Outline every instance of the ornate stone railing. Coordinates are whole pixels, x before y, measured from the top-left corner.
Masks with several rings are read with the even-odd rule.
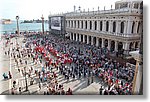
[[[136,12],[141,13],[142,11],[138,9],[122,8],[124,9],[118,9],[104,10],[93,11],[85,12],[86,11],[80,12],[82,11],[78,12],[75,12],[65,13],[66,18],[67,17],[80,16],[93,15],[106,14],[120,14],[124,13],[122,14],[127,13],[138,13]]]
[[[132,34],[134,33],[130,34],[125,33],[127,34],[123,33],[110,32],[102,31],[94,30],[82,29],[68,28],[66,28],[66,31],[71,31],[69,30],[76,31],[80,31],[91,32],[92,33],[93,32],[97,34],[110,35],[114,36],[127,37],[139,37],[142,35],[138,33],[136,33]]]

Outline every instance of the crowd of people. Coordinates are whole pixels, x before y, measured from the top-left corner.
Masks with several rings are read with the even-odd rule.
[[[44,91],[44,94],[66,94],[71,95],[73,90],[69,88],[67,91],[64,91],[63,85],[57,83],[57,74],[51,70],[54,68],[58,70],[59,70],[59,74],[62,74],[67,82],[69,82],[69,80],[81,79],[82,78],[87,78],[87,85],[89,85],[94,82],[94,77],[98,77],[101,82],[105,83],[108,87],[108,88],[101,87],[100,90],[100,94],[109,95],[116,94],[121,95],[119,94],[124,94],[128,95],[132,94],[132,82],[134,74],[134,69],[131,65],[127,64],[121,64],[118,62],[110,58],[105,57],[108,53],[108,52],[107,48],[104,48],[96,47],[92,45],[88,45],[80,42],[72,41],[68,39],[60,38],[57,36],[42,36],[38,35],[40,36],[32,36],[27,38],[26,47],[27,48],[20,51],[17,48],[18,54],[12,53],[11,52],[11,56],[13,56],[17,65],[23,63],[21,59],[21,57],[27,57],[32,58],[34,64],[41,63],[42,67],[40,71],[35,69],[34,73],[39,77],[41,83],[42,82],[47,82],[47,91]],[[31,76],[31,72],[33,71],[32,67],[30,70],[29,68],[29,76]],[[27,60],[25,60],[24,64],[28,64]],[[24,69],[21,69],[22,73],[23,73]],[[40,84],[39,83],[39,88],[41,88]],[[20,69],[17,70],[20,71]],[[36,49],[39,48],[41,49]],[[14,50],[16,49],[11,49]]]
[[[104,89],[106,90],[112,94],[132,94],[132,82],[134,74],[134,67],[133,67],[129,64],[121,64],[111,59],[106,57],[106,56],[108,53],[108,52],[107,48],[102,48],[98,47],[98,48],[94,46],[85,44],[79,42],[75,42],[68,39],[65,39],[59,38],[55,36],[50,36],[52,37],[45,37],[41,40],[35,39],[39,41],[44,48],[48,48],[45,46],[51,46],[57,51],[59,55],[63,54],[67,54],[72,60],[72,63],[69,63],[72,65],[73,63],[73,66],[69,66],[71,67],[65,69],[64,63],[60,63],[60,64],[59,68],[61,72],[65,77],[68,81],[70,77],[74,78],[89,77],[92,79],[89,81],[93,82],[93,76],[97,76],[103,79],[104,82],[108,84],[108,89]],[[40,43],[36,44],[39,45],[39,44]],[[110,89],[111,87],[111,91]]]

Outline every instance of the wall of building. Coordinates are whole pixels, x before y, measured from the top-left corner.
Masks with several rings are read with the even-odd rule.
[[[134,8],[135,2],[137,5],[137,1],[131,2],[129,2],[130,5],[123,9],[118,8],[118,9],[103,11],[83,12],[77,12],[67,13],[66,16],[66,30],[70,35],[70,39],[73,40],[80,41],[89,44],[102,47],[106,47],[109,49],[107,50],[112,50],[111,48],[113,47],[113,51],[117,51],[121,49],[123,49],[127,52],[130,50],[135,50],[139,49],[140,41],[140,36],[142,32],[143,26],[143,20],[141,7],[140,3],[142,2],[138,1],[138,7]],[[89,38],[90,36],[90,40],[89,42]],[[121,2],[118,3],[121,4]]]

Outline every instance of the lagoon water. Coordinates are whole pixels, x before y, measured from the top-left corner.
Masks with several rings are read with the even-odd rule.
[[[19,23],[19,30],[22,31],[42,31],[42,24],[40,23]],[[14,33],[17,29],[17,28],[16,24],[17,26],[16,22],[13,21],[11,24],[0,24],[1,28],[0,29],[1,33],[5,34],[9,34]],[[50,30],[48,28],[48,23],[44,23],[44,30],[46,31]]]

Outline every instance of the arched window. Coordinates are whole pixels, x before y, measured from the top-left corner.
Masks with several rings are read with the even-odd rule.
[[[103,27],[102,21],[100,21],[100,31],[102,31],[102,25]]]
[[[90,29],[92,29],[92,21],[90,21]]]
[[[110,30],[109,29],[109,22],[107,20],[106,25],[106,31]]]
[[[140,4],[140,9],[144,10],[143,9],[143,0]]]
[[[66,21],[66,25],[68,28],[68,21]]]
[[[97,30],[97,21],[94,22],[95,26],[95,30]]]
[[[134,3],[134,8],[137,9],[138,9],[139,4],[138,3]]]
[[[76,28],[76,21],[74,21],[74,28]]]
[[[134,28],[135,22],[133,21],[132,25],[132,29],[131,33],[134,33]]]
[[[87,29],[87,21],[85,21],[85,29]]]
[[[80,26],[80,24],[78,20],[78,29]]]
[[[81,21],[81,27],[83,30],[83,21]]]
[[[113,22],[113,32],[116,32],[116,22]]]
[[[140,26],[140,24],[142,23],[138,22],[138,24],[137,33],[141,33],[139,32]]]
[[[70,20],[69,23],[68,27],[70,27]]]
[[[121,26],[120,33],[123,33],[124,31],[124,22],[121,22]]]

